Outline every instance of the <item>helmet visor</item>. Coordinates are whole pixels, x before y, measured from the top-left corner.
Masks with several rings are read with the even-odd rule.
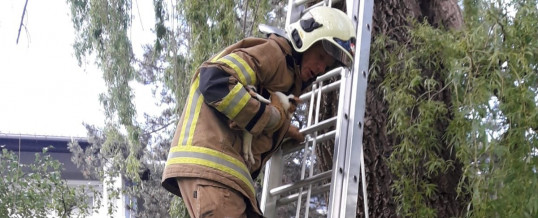
[[[355,41],[354,37],[349,40],[345,41],[346,40],[341,40],[337,38],[334,38],[334,40],[339,46],[336,45],[332,42],[328,40],[322,40],[322,45],[326,52],[342,65],[347,67],[351,67],[353,60],[349,55],[353,55],[354,53]]]

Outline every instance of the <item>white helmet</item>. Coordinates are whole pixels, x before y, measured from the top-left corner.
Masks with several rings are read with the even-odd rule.
[[[325,6],[319,6],[312,9],[302,16],[300,20],[289,25],[287,29],[288,36],[293,46],[296,51],[302,53],[312,46],[315,42],[321,41],[326,52],[334,58],[340,63],[345,66],[350,67],[352,63],[355,49],[356,33],[351,20],[343,11]]]

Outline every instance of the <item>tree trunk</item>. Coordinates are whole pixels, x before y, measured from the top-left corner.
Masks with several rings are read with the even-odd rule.
[[[397,204],[394,199],[395,194],[391,188],[394,177],[386,162],[392,151],[393,147],[399,140],[387,133],[388,119],[388,106],[391,102],[385,102],[382,90],[378,89],[385,76],[385,63],[379,63],[379,73],[374,78],[370,76],[366,96],[366,107],[364,135],[363,141],[364,145],[369,212],[369,217],[396,217]],[[426,21],[435,27],[451,29],[459,29],[463,24],[461,13],[456,0],[406,0],[402,1],[389,0],[385,1],[375,1],[374,12],[374,25],[372,43],[378,35],[383,35],[402,44],[406,42],[408,38],[405,27],[411,26],[408,17],[422,22]],[[461,165],[455,159],[454,152],[450,152],[447,144],[440,152],[441,156],[446,160],[453,160],[455,167],[450,169],[444,174],[440,174],[436,177],[430,178],[430,182],[437,185],[437,190],[433,197],[426,204],[437,211],[437,217],[452,217],[461,215],[464,205],[460,199],[456,199],[457,195],[456,188],[462,175]],[[317,151],[323,170],[332,168],[332,145],[322,145]],[[334,102],[325,102],[326,109],[324,117],[333,117],[337,111],[333,106]],[[450,95],[448,90],[444,90],[438,97],[438,100],[450,106]],[[364,209],[362,203],[362,196],[358,196],[357,217],[364,217]],[[447,127],[448,123],[438,123],[437,127],[442,133]],[[386,47],[381,53],[390,53],[392,48]],[[444,78],[436,78],[442,82]],[[424,74],[429,74],[426,70]],[[333,97],[328,99],[338,99]]]

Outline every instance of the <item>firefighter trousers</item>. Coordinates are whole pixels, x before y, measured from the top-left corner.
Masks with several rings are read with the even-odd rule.
[[[178,178],[178,185],[184,202],[188,210],[189,214],[192,218],[207,218],[211,217],[220,218],[236,218],[261,217],[251,210],[250,206],[246,201],[242,194],[220,183],[214,181],[198,178]]]

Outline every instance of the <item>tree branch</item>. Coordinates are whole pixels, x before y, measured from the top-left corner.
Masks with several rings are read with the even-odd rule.
[[[23,21],[25,14],[27,6],[28,0],[26,0],[23,11],[21,18],[20,26],[19,27],[18,34],[16,42],[16,44],[18,44],[20,35],[21,29],[23,25]]]
[[[152,129],[151,131],[144,133],[144,135],[149,135],[153,133],[157,132],[168,127],[169,126],[173,124],[176,124],[174,123],[178,120],[172,120],[172,121],[166,124],[165,124],[159,128],[156,129]]]
[[[248,0],[246,0],[245,3],[244,17],[243,22],[243,36],[245,37],[247,36],[246,29],[246,23],[248,12]]]

